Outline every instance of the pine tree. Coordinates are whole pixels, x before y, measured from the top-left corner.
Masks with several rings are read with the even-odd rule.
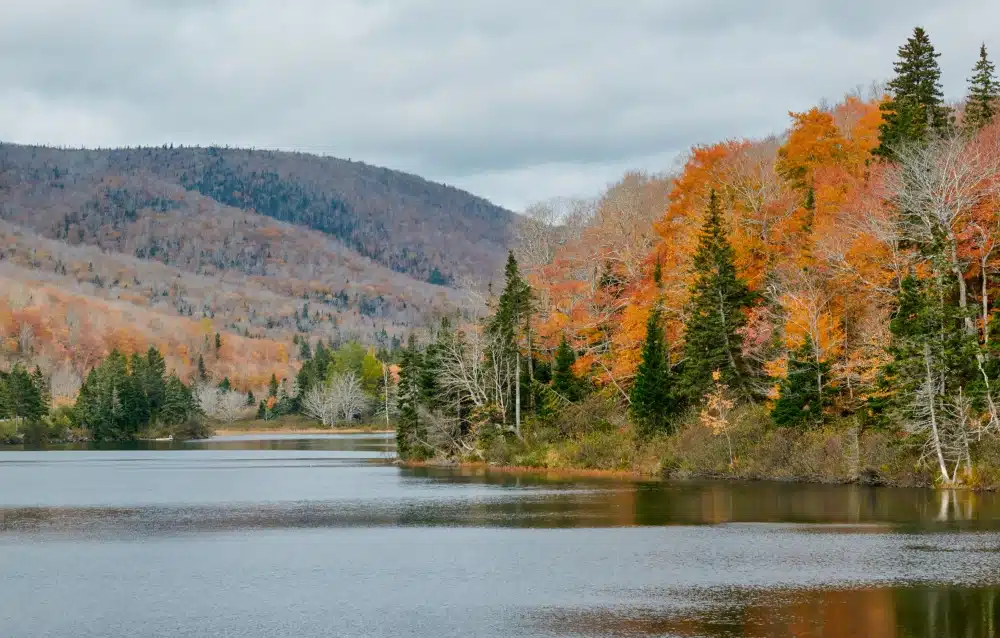
[[[203,382],[208,380],[208,375],[206,367],[204,361],[203,356],[199,354],[197,365],[197,377],[199,381]]]
[[[220,333],[216,332],[215,334],[215,338],[214,343],[216,352],[218,353],[219,349],[220,351],[222,346],[222,341]]]
[[[109,441],[132,440],[136,438],[141,427],[148,424],[149,414],[146,398],[138,382],[129,372],[129,361],[117,350],[113,350],[104,361],[90,372],[80,391],[74,410],[77,422],[89,431],[92,438],[97,441]]]
[[[276,376],[273,372],[269,380],[268,389],[268,397],[272,397],[277,398],[279,390],[279,383]]]
[[[581,394],[580,381],[573,372],[572,367],[576,359],[575,353],[563,334],[555,355],[555,367],[552,380],[552,389],[562,397],[570,401],[577,401]]]
[[[161,423],[174,426],[186,423],[196,412],[195,400],[190,390],[175,374],[171,374],[165,382],[163,404],[159,412],[158,418]]]
[[[300,361],[308,361],[312,359],[312,351],[308,339],[302,338],[299,343],[299,352],[298,357]]]
[[[218,389],[223,392],[227,392],[232,389],[232,385],[227,375],[218,385]]]
[[[48,414],[52,403],[52,399],[49,378],[44,375],[40,367],[37,364],[31,376],[31,380],[38,392],[42,414],[43,416]]]
[[[711,191],[707,217],[700,235],[699,242],[693,261],[695,279],[691,287],[687,321],[685,327],[684,364],[678,383],[681,396],[693,403],[699,402],[713,386],[712,372],[719,370],[721,381],[739,394],[748,395],[751,372],[742,356],[742,329],[746,323],[746,313],[757,301],[757,297],[736,272],[734,252],[727,238],[716,193]]]
[[[772,419],[779,425],[794,425],[810,423],[820,423],[823,419],[823,410],[829,403],[829,389],[826,381],[831,365],[825,361],[818,361],[812,339],[807,335],[803,344],[793,353],[788,362],[788,371],[786,377],[782,382],[779,397],[772,410]]]
[[[140,381],[147,399],[150,415],[150,422],[155,421],[162,406],[165,398],[166,384],[166,364],[164,358],[155,347],[151,346],[147,349],[143,370],[143,374]]]
[[[422,358],[417,346],[415,338],[411,334],[407,347],[403,349],[400,359],[399,380],[397,388],[397,398],[398,414],[396,434],[397,453],[403,460],[427,458],[430,452],[422,442],[424,438],[423,428],[419,415],[419,408],[421,396],[420,378],[422,371]]]
[[[952,125],[949,109],[945,106],[940,81],[941,72],[937,60],[940,54],[935,51],[925,31],[920,27],[916,27],[911,37],[898,50],[899,59],[893,64],[897,76],[888,83],[890,98],[882,104],[883,122],[880,127],[880,145],[872,152],[887,159],[894,159],[897,148],[908,143],[920,143],[928,140],[931,134],[945,132]]]
[[[256,404],[256,399],[252,390],[248,390],[247,395],[247,399],[246,404],[248,407]]]
[[[3,412],[1,418],[6,418],[33,423],[39,420],[48,413],[48,407],[44,404],[41,390],[32,375],[18,363],[9,373],[5,374],[0,385],[3,385]]]
[[[533,295],[530,287],[520,274],[518,263],[511,250],[505,268],[505,286],[497,301],[496,310],[488,325],[488,329],[501,340],[508,353],[516,362],[512,375],[513,387],[511,391],[513,401],[506,402],[514,407],[513,419],[516,433],[520,436],[521,404],[521,378],[523,371],[523,363],[531,361],[531,349],[530,319],[533,308]],[[521,357],[521,335],[527,335],[528,357]],[[532,380],[529,367],[529,385]],[[504,415],[506,419],[511,415]]]
[[[980,56],[973,70],[973,74],[969,80],[969,92],[966,103],[963,121],[963,127],[969,133],[974,133],[993,121],[998,98],[1000,94],[1000,88],[995,73],[995,65],[989,60],[984,42],[980,49]]]
[[[641,359],[630,393],[631,411],[632,417],[647,433],[669,431],[671,419],[677,411],[677,404],[673,391],[673,381],[670,366],[669,355],[665,340],[660,307],[657,303],[651,311],[646,323],[646,334],[642,348]]]

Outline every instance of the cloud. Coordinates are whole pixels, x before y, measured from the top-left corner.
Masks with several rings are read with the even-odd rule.
[[[66,145],[223,144],[310,150],[399,168],[464,187],[516,209],[544,196],[592,194],[630,167],[661,171],[693,144],[738,136],[759,136],[785,128],[788,112],[890,76],[895,52],[915,24],[925,25],[942,56],[946,95],[960,98],[980,40],[990,41],[1000,6],[989,0],[897,0],[840,2],[711,0],[696,1],[512,0],[503,3],[432,0],[144,0],[38,0],[0,5],[0,140]]]

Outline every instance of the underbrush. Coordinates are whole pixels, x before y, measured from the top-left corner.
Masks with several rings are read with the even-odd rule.
[[[919,445],[898,434],[877,429],[863,430],[853,418],[834,419],[824,425],[793,427],[776,427],[764,405],[739,406],[732,412],[728,435],[707,429],[694,411],[678,421],[674,433],[638,434],[612,396],[592,395],[555,418],[532,418],[523,423],[522,438],[499,435],[480,442],[481,459],[492,465],[559,470],[597,470],[635,473],[647,476],[865,484],[910,487],[929,487],[935,484],[936,473],[920,459]],[[1000,440],[979,441],[974,448],[975,471],[966,484],[978,489],[1000,489]]]

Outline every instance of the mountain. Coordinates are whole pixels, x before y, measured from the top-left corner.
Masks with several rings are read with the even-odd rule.
[[[355,339],[388,349],[397,344],[409,327],[456,308],[461,294],[448,284],[467,278],[490,279],[503,264],[514,214],[471,194],[410,175],[361,163],[297,153],[213,148],[155,148],[78,151],[0,143],[0,365],[14,360],[41,361],[51,369],[66,364],[80,374],[114,346],[132,350],[157,343],[177,370],[191,370],[200,355],[216,376],[244,375],[251,386],[274,370],[287,375],[294,366],[293,337],[339,341]],[[223,352],[212,349],[209,336],[215,332],[231,335]]]

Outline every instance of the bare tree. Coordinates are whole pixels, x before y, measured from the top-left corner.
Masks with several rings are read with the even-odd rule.
[[[332,378],[329,384],[339,413],[345,422],[349,422],[360,415],[367,404],[367,400],[358,377],[351,372]]]
[[[248,416],[252,409],[246,405],[246,395],[235,391],[220,391],[216,400],[215,413],[215,417],[226,423],[231,423],[243,417]]]
[[[967,308],[969,298],[965,277],[968,264],[959,256],[959,239],[975,207],[1000,191],[1000,185],[994,177],[1000,170],[1000,152],[977,141],[957,136],[936,139],[924,145],[907,145],[897,150],[898,163],[887,175],[887,185],[898,208],[900,228],[904,237],[939,254],[946,262],[959,291],[959,304],[964,312]],[[966,313],[966,330],[970,333],[976,332],[972,318]]]
[[[69,361],[65,361],[56,368],[51,377],[51,392],[53,397],[70,398],[74,398],[78,395],[82,385],[81,378],[73,368]]]
[[[318,383],[311,387],[304,395],[302,399],[302,409],[305,414],[320,421],[323,426],[331,426],[335,423],[340,412],[340,407],[336,400],[335,392],[330,384]]]

